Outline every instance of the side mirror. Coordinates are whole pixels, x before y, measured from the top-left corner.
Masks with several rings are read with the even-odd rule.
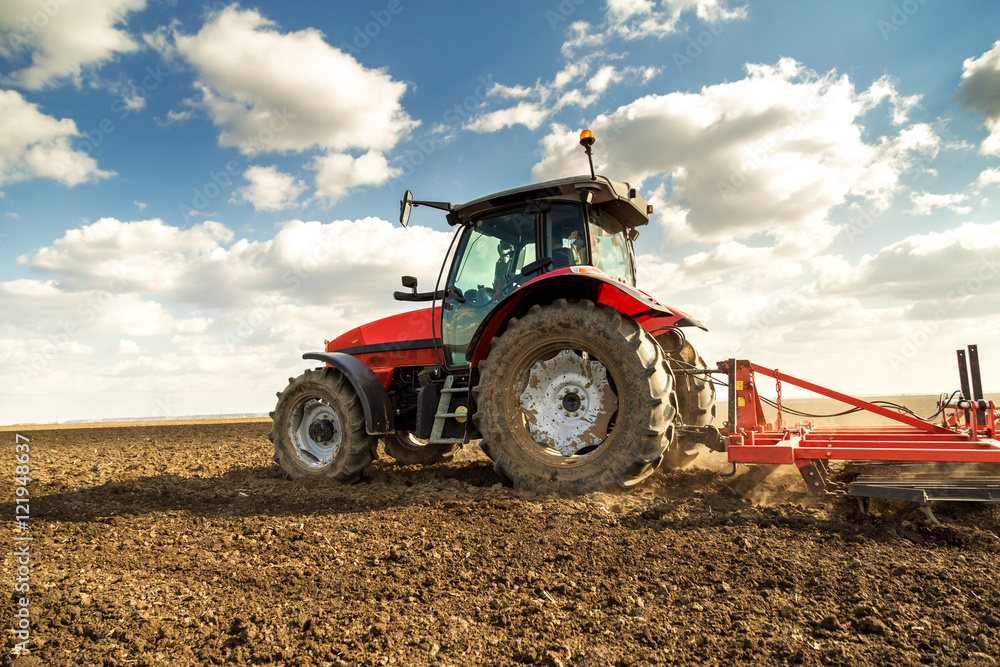
[[[408,223],[413,201],[411,190],[407,190],[404,195],[403,199],[400,203],[400,214],[399,221],[402,227],[406,227]],[[404,277],[404,287],[407,277]],[[415,278],[414,280],[414,286],[415,284]]]
[[[410,276],[402,276],[402,283],[403,287],[408,288],[411,292],[404,292],[396,291],[393,295],[394,299],[400,301],[416,301],[420,300],[417,293],[417,278]]]

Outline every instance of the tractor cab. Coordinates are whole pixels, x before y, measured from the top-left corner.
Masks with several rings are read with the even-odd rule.
[[[441,333],[446,367],[457,368],[469,364],[469,344],[485,318],[517,289],[530,282],[544,279],[548,274],[578,272],[584,267],[596,269],[609,278],[632,287],[635,281],[632,241],[637,235],[633,228],[648,221],[646,202],[625,184],[602,178],[593,181],[583,176],[509,191],[471,202],[454,209],[448,218],[460,227],[455,251],[444,287],[441,314]],[[633,216],[621,216],[626,207],[632,209]]]

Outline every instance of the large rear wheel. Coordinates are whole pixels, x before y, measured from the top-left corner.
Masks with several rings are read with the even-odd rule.
[[[492,341],[489,357],[479,365],[480,382],[474,391],[478,408],[474,419],[483,439],[481,445],[494,462],[496,471],[519,487],[545,491],[565,490],[579,493],[632,486],[642,481],[655,469],[671,439],[675,414],[673,378],[660,346],[637,323],[614,310],[585,301],[571,303],[562,299],[549,306],[534,306],[521,318],[512,318],[504,333]]]
[[[298,377],[290,379],[287,388],[278,394],[279,400],[271,415],[273,427],[269,437],[275,448],[275,458],[287,477],[294,479],[305,476],[330,477],[347,484],[358,482],[363,472],[377,456],[377,436],[369,435],[366,430],[363,408],[352,385],[338,369],[325,367],[306,371]]]
[[[459,446],[453,443],[445,444],[430,444],[425,440],[417,438],[410,431],[397,431],[389,435],[382,436],[382,442],[386,453],[394,459],[398,465],[429,465],[452,460]]]
[[[713,425],[716,415],[716,389],[709,374],[697,372],[708,368],[706,362],[687,340],[683,340],[681,348],[667,353],[667,360],[674,374],[678,409],[678,425],[699,427]],[[682,437],[676,438],[668,449],[665,458],[666,465],[673,467],[682,467],[691,463],[705,447],[700,440],[686,434]]]

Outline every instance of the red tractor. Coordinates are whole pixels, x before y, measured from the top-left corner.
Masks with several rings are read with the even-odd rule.
[[[683,465],[703,446],[724,450],[719,431],[714,428],[715,390],[702,359],[684,336],[683,327],[706,328],[690,316],[636,289],[633,242],[653,209],[629,184],[595,175],[591,154],[594,136],[585,130],[580,139],[590,160],[590,174],[508,190],[456,206],[446,202],[414,201],[408,190],[401,203],[400,222],[405,227],[414,205],[442,209],[456,231],[433,292],[419,292],[416,278],[404,275],[396,300],[429,303],[430,307],[389,317],[353,329],[328,342],[324,353],[305,353],[304,358],[326,363],[289,381],[272,413],[275,458],[288,477],[329,476],[345,483],[355,483],[375,458],[380,438],[387,454],[402,464],[446,462],[464,444],[477,439],[498,473],[520,488],[581,492],[633,486],[662,464]]]

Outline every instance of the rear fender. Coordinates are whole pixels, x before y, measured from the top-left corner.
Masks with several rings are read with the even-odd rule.
[[[394,409],[385,387],[370,367],[351,355],[335,352],[328,353],[305,353],[303,359],[321,361],[341,371],[348,379],[358,396],[363,408],[367,433],[371,435],[384,435],[394,433]]]
[[[651,332],[670,327],[693,326],[707,330],[703,324],[689,315],[673,308],[668,308],[649,295],[610,278],[591,267],[581,266],[548,273],[524,285],[502,301],[480,325],[470,342],[470,362],[474,367],[488,355],[493,338],[504,331],[509,320],[522,315],[535,304],[550,304],[558,299],[585,299],[610,307],[631,318]]]

